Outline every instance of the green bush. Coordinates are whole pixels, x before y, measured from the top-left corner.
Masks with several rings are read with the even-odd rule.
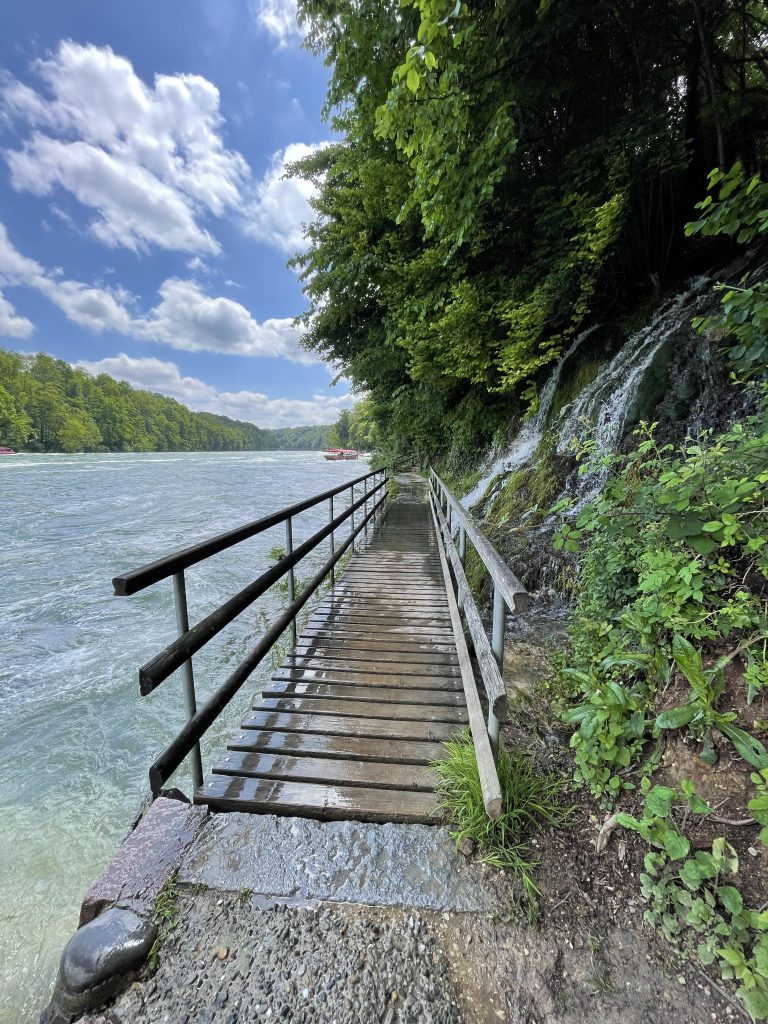
[[[576,727],[571,741],[577,761],[576,779],[606,800],[631,784],[626,771],[636,764],[650,739],[665,729],[687,727],[702,744],[702,755],[712,757],[711,728],[717,728],[755,768],[768,764],[763,745],[733,724],[734,714],[717,710],[724,659],[705,671],[701,652],[719,654],[726,645],[748,662],[745,676],[748,704],[768,680],[765,651],[768,574],[768,421],[765,410],[717,436],[707,435],[679,450],[656,444],[653,425],[641,425],[637,449],[625,456],[599,456],[588,447],[582,470],[608,467],[612,472],[601,495],[571,522],[564,522],[554,546],[574,551],[584,547],[578,582],[579,596],[572,624],[572,646],[561,675],[568,696],[575,704],[566,710],[565,720]],[[669,682],[674,672],[688,684],[691,698],[681,707],[657,716],[655,706],[659,686]],[[560,502],[555,510],[564,515],[568,502]]]

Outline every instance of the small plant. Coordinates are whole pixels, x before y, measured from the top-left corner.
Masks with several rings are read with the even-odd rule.
[[[473,743],[466,731],[463,735],[446,743],[447,753],[445,758],[432,764],[439,777],[438,790],[442,798],[442,804],[454,826],[449,835],[458,843],[465,838],[472,841],[484,862],[502,869],[510,869],[520,881],[527,899],[531,919],[536,917],[538,891],[533,880],[534,861],[526,841],[529,834],[543,824],[558,826],[563,825],[571,811],[560,803],[561,781],[552,776],[538,774],[529,755],[521,751],[500,750],[497,762],[497,770],[503,797],[502,813],[498,820],[492,820],[486,815]]]
[[[748,802],[748,809],[758,823],[763,826],[760,833],[759,838],[763,845],[768,846],[768,768],[764,768],[759,772],[751,773],[751,779],[757,788],[757,795]]]
[[[699,755],[704,762],[711,765],[716,764],[717,756],[710,736],[713,728],[729,739],[740,756],[750,764],[758,768],[768,767],[768,755],[762,743],[744,730],[733,724],[737,717],[735,712],[723,712],[716,709],[715,703],[723,691],[723,668],[731,659],[731,655],[721,658],[709,669],[703,667],[701,654],[684,637],[674,636],[672,642],[672,652],[675,663],[690,685],[691,691],[688,703],[662,712],[656,719],[656,729],[675,729],[685,726],[702,745]]]
[[[768,1019],[768,912],[747,909],[740,891],[727,880],[737,875],[739,864],[737,852],[722,836],[714,840],[710,851],[697,850],[691,858],[691,843],[679,830],[673,815],[675,804],[682,804],[684,821],[689,814],[708,815],[713,811],[696,793],[691,782],[682,781],[680,792],[668,786],[652,786],[645,779],[641,785],[644,796],[643,810],[640,819],[625,813],[617,815],[619,824],[639,833],[652,848],[644,858],[645,872],[640,875],[641,892],[648,904],[644,919],[687,955],[696,957],[706,966],[718,963],[721,977],[738,983],[737,994],[754,1020]]]
[[[168,879],[163,887],[157,895],[153,918],[158,927],[157,936],[148,954],[148,964],[151,971],[155,971],[159,963],[160,950],[163,943],[178,924],[178,913],[176,881],[176,876],[174,875]]]
[[[276,544],[271,548],[267,554],[268,559],[276,562],[281,560],[286,557],[287,551],[285,547],[281,544]]]

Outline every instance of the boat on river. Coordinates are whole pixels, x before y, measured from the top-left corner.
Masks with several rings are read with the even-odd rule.
[[[359,456],[357,450],[338,448],[329,448],[324,454],[324,458],[329,461],[342,461],[357,460]]]
[[[0,446],[0,456],[7,455],[17,455],[16,451],[8,447]]]

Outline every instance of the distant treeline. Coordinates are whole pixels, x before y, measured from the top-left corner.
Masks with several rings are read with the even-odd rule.
[[[44,354],[25,356],[0,348],[0,444],[31,451],[48,452],[131,451],[217,451],[322,449],[326,446],[329,426],[294,427],[271,430],[205,412],[194,412],[173,399],[132,387],[105,374],[94,376]]]

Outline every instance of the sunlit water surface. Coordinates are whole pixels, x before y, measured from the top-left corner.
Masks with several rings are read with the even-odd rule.
[[[147,768],[183,724],[184,709],[180,678],[175,674],[148,698],[139,697],[136,668],[168,643],[176,632],[170,580],[131,598],[112,597],[111,577],[181,547],[248,521],[367,472],[365,462],[327,463],[320,453],[226,453],[21,456],[0,458],[0,941],[0,1023],[33,1022],[49,996],[62,946],[75,928],[82,894],[115,852],[147,792]],[[284,527],[278,527],[187,571],[190,620],[195,621],[267,568],[270,548],[284,542]],[[233,623],[194,660],[199,698],[205,698],[245,654],[282,598],[268,595]],[[270,672],[269,660],[254,675],[206,738],[202,754],[206,764]],[[299,516],[293,530],[296,545],[328,519],[326,506]],[[181,769],[172,781],[189,793],[189,781]],[[328,552],[324,544],[313,560],[317,567]]]

